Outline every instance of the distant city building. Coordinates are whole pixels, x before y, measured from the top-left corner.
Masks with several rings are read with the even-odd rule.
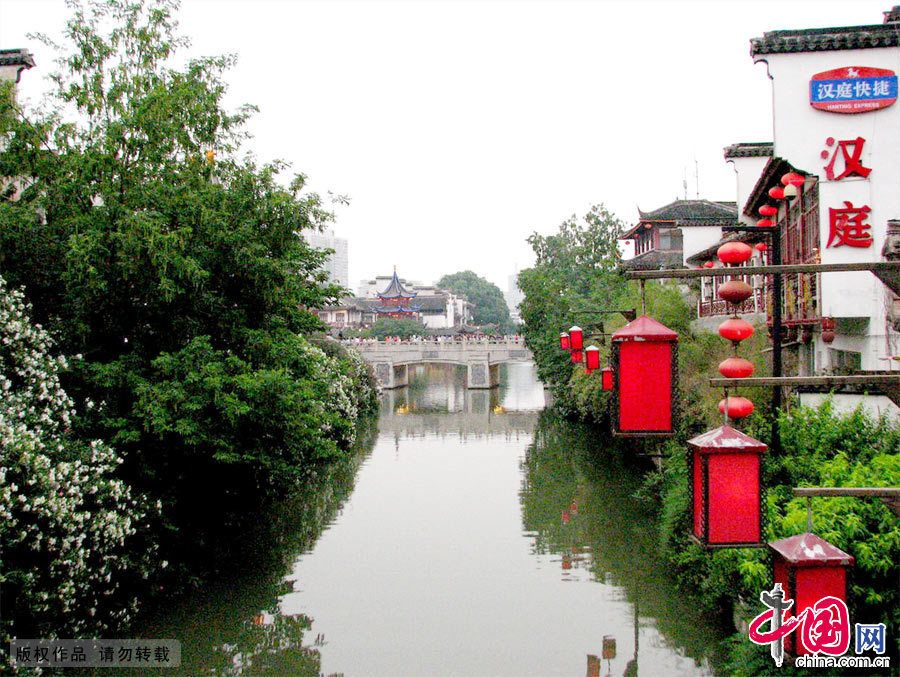
[[[342,299],[338,305],[325,308],[319,311],[319,317],[332,328],[360,328],[368,326],[379,317],[403,317],[421,322],[424,330],[457,329],[467,324],[471,317],[468,301],[448,290],[439,289],[434,286],[413,282],[399,277],[395,271],[391,276],[380,276],[362,281],[358,287],[356,297]]]
[[[517,282],[518,276],[518,271],[508,277],[508,282],[507,291],[505,295],[505,299],[510,313],[511,320],[515,323],[521,323],[521,318],[518,306],[524,298],[524,295],[520,289]]]
[[[349,287],[348,240],[335,236],[333,228],[322,232],[315,231],[304,233],[306,241],[313,247],[317,249],[329,249],[333,250],[323,267],[329,273],[329,280],[344,287]]]

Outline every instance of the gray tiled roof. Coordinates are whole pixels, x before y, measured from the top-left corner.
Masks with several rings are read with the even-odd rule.
[[[683,268],[682,250],[652,250],[634,257],[621,263],[621,268],[629,270],[655,270]]]
[[[35,65],[33,55],[25,49],[0,49],[0,66],[22,66],[30,68]]]
[[[900,46],[900,23],[892,22],[883,24],[860,26],[773,31],[764,33],[763,37],[751,39],[751,56],[769,54],[879,48]]]
[[[677,200],[658,209],[648,212],[643,212],[639,210],[642,221],[674,221],[679,225],[707,225],[707,222],[717,223],[730,222],[737,218],[737,208],[734,202],[723,202],[704,200]]]
[[[769,157],[773,155],[773,142],[741,142],[725,147],[724,154],[725,159],[749,157]]]

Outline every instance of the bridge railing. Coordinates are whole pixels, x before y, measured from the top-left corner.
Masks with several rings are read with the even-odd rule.
[[[514,349],[526,349],[524,340],[487,340],[467,339],[441,342],[424,340],[420,341],[379,341],[346,339],[341,342],[349,346],[362,350],[368,349],[379,350],[401,347],[406,349],[413,348],[418,348],[430,350],[457,350],[470,347],[477,349],[482,349],[490,347]]]

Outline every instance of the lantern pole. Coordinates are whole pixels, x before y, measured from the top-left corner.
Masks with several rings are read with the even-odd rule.
[[[641,312],[641,316],[646,315],[645,294],[645,280],[641,278],[639,282],[640,288],[640,296]]]

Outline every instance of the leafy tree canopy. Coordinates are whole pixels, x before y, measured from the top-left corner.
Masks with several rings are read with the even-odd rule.
[[[406,338],[425,335],[427,331],[424,325],[416,320],[385,317],[386,318],[378,318],[366,332],[366,335],[381,340],[388,336]]]
[[[186,41],[176,33],[175,2],[167,0],[93,0],[73,7],[46,112],[22,111],[6,96],[0,96],[0,176],[21,177],[0,195],[0,268],[11,284],[24,287],[37,319],[54,331],[64,352],[84,354],[69,376],[71,395],[96,401],[92,416],[76,422],[89,433],[113,441],[126,459],[124,467],[134,480],[160,489],[203,478],[206,489],[227,478],[215,475],[231,465],[228,481],[243,479],[265,488],[299,475],[306,461],[336,455],[350,441],[358,389],[350,375],[358,370],[312,346],[304,337],[322,325],[310,310],[337,300],[339,289],[326,283],[322,253],[310,248],[298,233],[320,227],[331,218],[316,195],[304,191],[304,177],[297,173],[286,187],[278,177],[289,166],[279,161],[261,165],[239,152],[250,107],[225,111],[223,74],[234,62],[233,56],[192,59],[179,69],[171,59]]]
[[[506,328],[510,322],[509,311],[504,297],[500,289],[494,284],[469,270],[443,276],[437,283],[437,287],[450,290],[457,294],[466,296],[472,308],[472,322],[476,325],[486,325],[491,324]]]

